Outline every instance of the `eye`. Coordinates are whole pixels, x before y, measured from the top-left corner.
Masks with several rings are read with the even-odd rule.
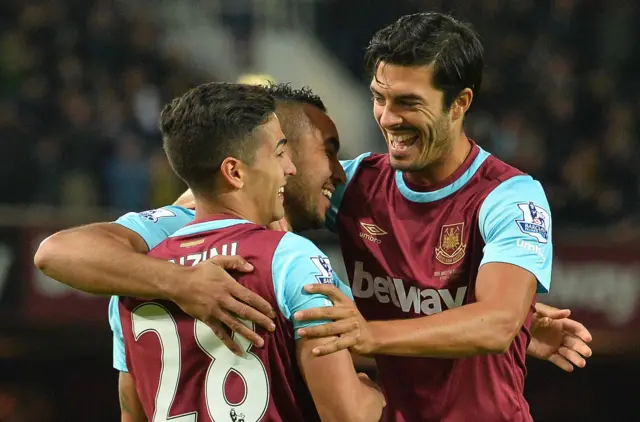
[[[285,152],[286,151],[282,150],[278,153],[277,154],[278,157],[283,157],[285,153]]]
[[[384,97],[379,96],[375,95],[372,95],[371,97],[371,101],[377,104],[382,105],[383,105],[385,101]]]
[[[418,105],[418,102],[416,101],[407,100],[403,100],[398,102],[398,104],[402,107],[408,108],[412,108]]]

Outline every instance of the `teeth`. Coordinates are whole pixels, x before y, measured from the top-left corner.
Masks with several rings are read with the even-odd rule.
[[[284,192],[284,186],[281,186],[278,191],[279,194],[283,194]]]
[[[322,194],[329,199],[333,198],[332,197],[332,192],[330,190],[326,189],[322,189]]]
[[[413,138],[417,136],[414,134],[408,134],[404,135],[391,135],[390,138],[392,141],[397,142],[407,142],[413,139]]]
[[[389,138],[390,142],[394,148],[404,149],[410,147],[417,140],[418,136],[414,134],[396,135],[390,134]]]

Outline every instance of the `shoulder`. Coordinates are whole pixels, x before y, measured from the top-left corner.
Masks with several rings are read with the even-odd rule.
[[[177,206],[167,206],[159,208],[140,212],[130,212],[118,218],[114,223],[121,225],[135,232],[143,238],[147,244],[149,249],[152,249],[162,241],[174,233],[183,226],[193,221],[195,214],[193,210]]]
[[[525,176],[526,174],[520,170],[510,165],[490,154],[488,154],[481,167],[479,174],[483,180],[494,182],[496,186],[505,181],[517,176]]]
[[[365,169],[388,170],[392,170],[389,164],[388,154],[374,153],[370,153],[365,157],[363,158],[361,164],[360,163],[361,168]]]
[[[320,249],[312,242],[310,240],[291,232],[285,232],[280,238],[275,252],[280,255],[285,254],[292,257],[295,256],[308,256],[309,253],[313,254],[320,253]]]

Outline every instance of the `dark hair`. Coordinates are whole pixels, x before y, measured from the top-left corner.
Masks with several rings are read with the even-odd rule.
[[[207,83],[192,89],[165,106],[160,116],[160,127],[163,138],[163,146],[172,167],[178,176],[196,193],[205,194],[214,188],[214,176],[225,158],[231,156],[251,165],[255,159],[256,143],[254,131],[266,122],[275,110],[275,100],[263,87],[251,85],[220,83]]]
[[[380,62],[403,66],[411,66],[434,65],[433,81],[434,87],[444,92],[444,106],[447,110],[464,88],[469,88],[477,95],[481,87],[483,64],[483,47],[478,36],[470,26],[442,13],[430,12],[402,16],[397,21],[378,31],[370,42],[365,53],[366,67],[374,76]]]
[[[313,105],[322,111],[326,113],[327,109],[319,96],[313,93],[310,87],[306,86],[299,89],[293,89],[290,83],[281,83],[277,84],[271,84],[266,87],[267,91],[274,97],[277,102],[293,102]]]

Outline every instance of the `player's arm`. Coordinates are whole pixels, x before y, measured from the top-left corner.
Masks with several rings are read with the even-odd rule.
[[[518,204],[532,202],[546,210],[546,216],[549,220],[547,201],[540,185],[527,177],[523,176],[503,183],[488,196],[481,209],[479,225],[486,244],[475,288],[476,302],[426,317],[402,320],[365,322],[355,308],[340,304],[329,312],[318,310],[302,311],[298,318],[304,319],[327,318],[337,320],[330,324],[305,330],[300,334],[306,337],[326,336],[344,333],[344,323],[359,324],[358,330],[340,337],[339,341],[317,349],[317,353],[322,354],[348,347],[360,354],[376,353],[393,355],[455,358],[484,354],[501,353],[508,349],[524,322],[534,298],[537,286],[543,293],[549,289],[552,254],[550,221],[546,221],[547,228],[537,233],[539,240],[533,234],[520,230],[517,220],[522,219],[522,211]],[[311,290],[321,291],[325,286],[309,286]],[[335,305],[335,292],[324,292],[331,295]],[[533,230],[532,225],[524,228]]]
[[[306,382],[322,421],[328,422],[373,421],[379,421],[385,404],[383,396],[375,384],[371,382],[365,374],[357,374],[349,352],[344,350],[325,356],[316,356],[311,352],[316,348],[336,339],[330,337],[319,339],[301,339],[297,341],[296,350],[299,367]]]
[[[379,421],[384,403],[384,398],[375,385],[363,375],[359,376],[356,372],[349,352],[344,350],[328,356],[319,357],[313,356],[312,349],[335,339],[300,339],[297,335],[296,354],[300,369],[310,391],[317,409],[323,421]],[[295,330],[302,327],[322,324],[322,321],[300,322],[293,319],[293,314],[304,309],[332,305],[325,295],[308,294],[303,291],[303,285],[310,283],[328,283],[350,295],[349,288],[334,275],[327,257],[309,241],[291,233],[286,233],[275,252],[272,265],[273,271],[274,287],[280,310],[284,316],[292,321]]]
[[[119,224],[105,223],[95,223],[58,232],[43,241],[35,254],[34,263],[44,274],[64,284],[89,293],[110,295],[115,294],[145,298],[160,298],[167,299],[171,294],[173,273],[182,273],[183,278],[188,270],[160,260],[148,258],[142,255],[150,250],[144,239],[135,232]]]
[[[108,311],[108,316],[109,324],[113,334],[113,367],[119,371],[118,387],[119,399],[121,410],[121,422],[146,422],[147,420],[137,392],[133,375],[129,373],[126,360],[126,352],[119,310],[119,299],[116,297],[112,297],[109,304]]]
[[[178,206],[189,209],[195,209],[195,198],[191,190],[189,189],[188,189],[174,202],[173,206]]]
[[[35,265],[48,276],[70,286],[90,293],[166,299],[176,302],[187,314],[208,324],[229,348],[237,354],[241,354],[241,350],[222,327],[221,322],[253,342],[258,348],[263,344],[263,340],[237,319],[234,314],[253,321],[267,329],[275,328],[271,319],[275,314],[268,302],[235,281],[223,268],[239,271],[250,271],[251,267],[240,257],[218,256],[193,267],[180,266],[143,255],[193,219],[193,212],[180,207],[171,206],[141,213],[129,213],[121,217],[114,223],[99,223],[58,232],[45,240],[40,246],[34,258]]]
[[[118,385],[119,399],[121,411],[121,422],[148,422],[135,387],[135,381],[132,375],[127,372],[119,372],[119,378]]]
[[[377,353],[414,356],[461,357],[506,352],[523,325],[534,299],[536,291],[547,292],[550,286],[552,255],[551,223],[548,202],[541,186],[528,176],[517,176],[501,184],[488,195],[481,207],[478,224],[485,243],[484,253],[476,280],[476,302],[426,317],[403,321],[372,322],[370,329],[377,345],[375,349]],[[530,203],[541,220],[541,224],[526,224]]]

